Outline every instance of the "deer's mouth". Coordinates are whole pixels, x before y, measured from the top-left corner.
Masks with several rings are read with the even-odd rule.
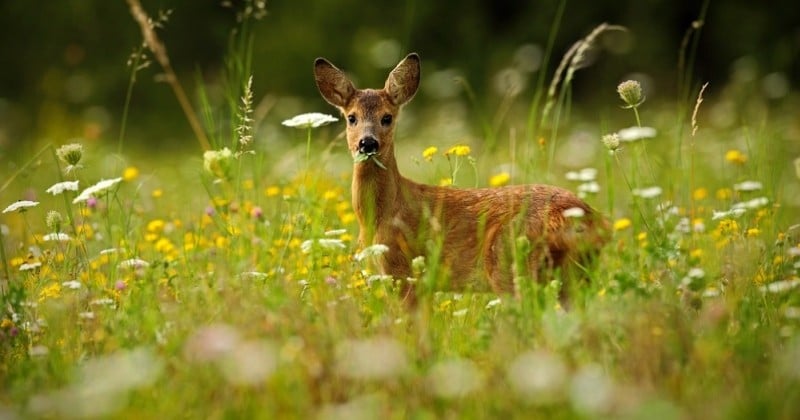
[[[366,162],[370,160],[374,162],[376,165],[385,170],[386,168],[384,164],[378,159],[378,152],[376,151],[364,152],[358,149],[354,155],[353,154],[354,163],[362,163]]]

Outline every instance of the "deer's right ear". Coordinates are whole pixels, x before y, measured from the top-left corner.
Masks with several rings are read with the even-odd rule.
[[[324,58],[316,58],[314,68],[315,79],[318,89],[325,100],[331,104],[338,107],[345,107],[357,90],[343,72]]]

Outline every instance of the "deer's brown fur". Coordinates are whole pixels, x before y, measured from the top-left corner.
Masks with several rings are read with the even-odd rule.
[[[355,163],[352,182],[352,200],[360,227],[359,239],[363,247],[380,242],[390,249],[380,257],[380,267],[384,273],[403,280],[412,275],[411,259],[426,254],[431,242],[440,241],[442,263],[454,288],[485,279],[496,293],[514,291],[513,268],[516,237],[526,237],[531,245],[526,268],[535,277],[548,268],[564,268],[588,261],[606,241],[607,221],[571,192],[561,188],[545,185],[525,185],[496,188],[461,189],[420,184],[403,177],[399,172],[394,152],[394,126],[401,107],[413,97],[419,85],[420,70],[419,57],[410,53],[389,75],[383,89],[356,89],[343,72],[321,57],[315,61],[315,79],[322,96],[345,115],[348,147],[354,157],[365,147],[364,141],[377,143],[370,159]],[[565,218],[563,211],[575,207],[582,209],[586,215],[578,219]],[[403,292],[407,298],[414,300],[413,287],[406,285]]]

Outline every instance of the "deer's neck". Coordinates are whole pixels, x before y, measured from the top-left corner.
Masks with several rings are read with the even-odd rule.
[[[404,179],[399,172],[394,155],[392,151],[376,157],[385,168],[380,167],[372,158],[364,162],[356,163],[354,167],[352,186],[352,197],[354,210],[359,220],[362,230],[373,231],[381,225],[389,222],[399,210],[400,202],[399,198],[402,193]],[[367,236],[371,236],[368,231]]]

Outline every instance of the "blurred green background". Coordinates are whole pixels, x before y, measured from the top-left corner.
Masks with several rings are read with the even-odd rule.
[[[415,104],[466,103],[468,121],[498,105],[508,90],[503,81],[512,80],[518,88],[518,104],[528,106],[539,71],[547,70],[547,81],[564,52],[601,22],[627,26],[630,32],[605,35],[587,62],[592,67],[577,74],[572,91],[574,115],[586,114],[594,124],[599,123],[596,111],[619,109],[614,86],[630,76],[643,81],[649,103],[668,103],[677,97],[677,63],[682,37],[700,14],[703,2],[661,0],[568,2],[555,41],[553,56],[544,70],[541,59],[560,1],[539,1],[485,0],[436,1],[274,0],[266,3],[267,15],[256,22],[253,69],[255,101],[263,107],[262,125],[276,126],[282,118],[306,111],[334,112],[318,97],[311,73],[313,58],[323,55],[356,77],[356,83],[361,87],[381,85],[389,68],[407,52],[418,51],[423,59],[423,88]],[[0,3],[0,31],[2,38],[0,85],[0,157],[15,159],[27,155],[43,142],[63,143],[74,137],[89,142],[116,142],[130,71],[125,62],[142,37],[124,0],[67,0],[36,2],[7,0]],[[710,1],[697,49],[694,82],[709,81],[708,101],[720,101],[735,88],[737,98],[716,113],[715,124],[738,124],[741,116],[753,116],[751,105],[757,102],[759,111],[797,112],[800,100],[795,89],[800,81],[800,9],[791,1],[754,2],[747,0]],[[193,98],[200,80],[213,92],[221,73],[231,31],[236,28],[236,12],[242,2],[183,0],[144,0],[143,5],[151,15],[168,8],[172,13],[160,34],[185,88]],[[169,87],[158,80],[161,69],[156,63],[139,73],[133,93],[126,146],[197,148],[197,143]],[[477,101],[471,103],[454,78],[463,77],[476,92]],[[260,130],[261,137],[271,135],[268,127]]]

